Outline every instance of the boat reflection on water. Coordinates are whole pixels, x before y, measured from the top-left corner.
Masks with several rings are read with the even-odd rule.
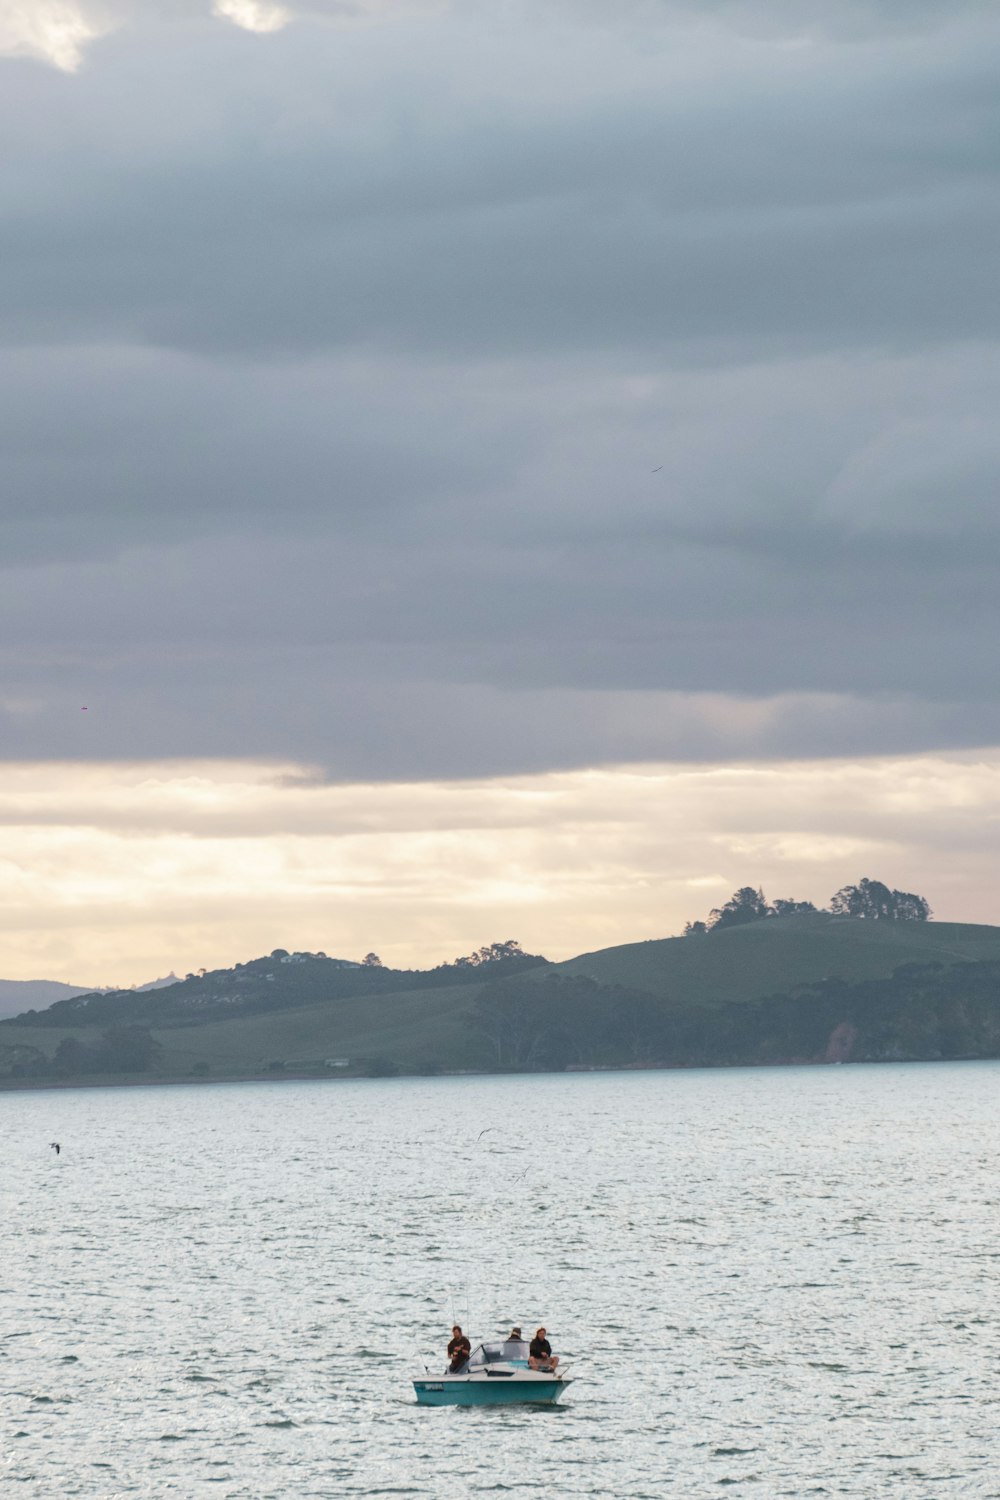
[[[550,1404],[556,1403],[571,1381],[564,1373],[531,1369],[529,1365],[529,1346],[526,1340],[510,1339],[497,1343],[483,1343],[475,1348],[466,1364],[456,1374],[449,1370],[438,1376],[428,1371],[413,1380],[417,1403],[425,1405],[497,1405],[524,1402]]]

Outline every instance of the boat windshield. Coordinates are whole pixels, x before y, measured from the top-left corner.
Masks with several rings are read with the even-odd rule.
[[[479,1368],[489,1364],[504,1362],[509,1357],[503,1352],[506,1345],[499,1343],[485,1343],[478,1346],[472,1353],[468,1362],[468,1368]]]

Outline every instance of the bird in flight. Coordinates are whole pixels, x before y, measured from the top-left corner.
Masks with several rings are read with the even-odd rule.
[[[487,1133],[489,1133],[495,1128],[491,1127],[487,1127],[478,1134],[477,1138],[477,1142]]]
[[[61,1145],[57,1142],[50,1142],[50,1148],[53,1149],[58,1156],[61,1151]]]
[[[665,466],[661,465],[654,468],[651,472],[655,473],[660,471]]]

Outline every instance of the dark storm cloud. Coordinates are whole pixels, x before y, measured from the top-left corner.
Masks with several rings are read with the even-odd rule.
[[[801,36],[784,6],[701,9],[651,3],[608,14],[554,4],[516,17],[473,8],[351,31],[304,22],[267,39],[208,25],[180,5],[172,27],[134,24],[95,46],[78,76],[9,63],[1,107],[0,348],[0,743],[6,756],[283,755],[347,775],[457,775],[659,756],[831,754],[983,743],[1000,735],[993,655],[998,600],[996,256],[999,24],[978,6],[914,9],[904,35],[887,7],[809,9]]]

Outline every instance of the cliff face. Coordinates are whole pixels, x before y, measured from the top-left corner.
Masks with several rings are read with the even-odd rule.
[[[982,963],[903,965],[887,978],[851,984],[836,979],[801,987],[792,993],[768,996],[744,1006],[724,1007],[712,1028],[691,1023],[698,1035],[688,1035],[686,1047],[690,1061],[764,1063],[788,1059],[819,1062],[934,1060],[1000,1056],[1000,961]]]
[[[849,1021],[843,1021],[833,1028],[828,1039],[822,1058],[823,1063],[840,1063],[850,1061],[858,1038],[858,1028]]]

